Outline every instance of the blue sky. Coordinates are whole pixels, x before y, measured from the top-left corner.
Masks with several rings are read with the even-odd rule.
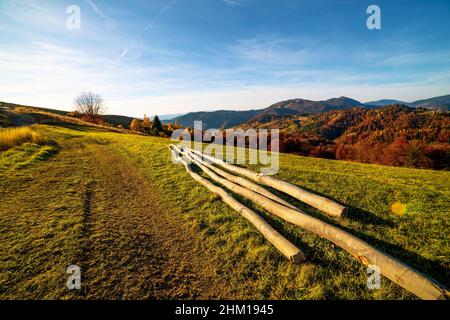
[[[70,110],[75,96],[82,91],[93,91],[102,95],[106,101],[109,113],[139,116],[204,110],[261,108],[288,98],[324,99],[341,96],[348,96],[363,101],[388,98],[410,101],[450,93],[450,0],[418,1],[341,0],[337,1],[276,0],[107,0],[62,1],[0,0],[0,100]],[[381,8],[382,30],[370,30],[366,27],[367,7],[375,3]],[[76,4],[81,10],[81,29],[68,30],[66,8]]]

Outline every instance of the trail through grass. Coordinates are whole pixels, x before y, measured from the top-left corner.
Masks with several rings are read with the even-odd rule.
[[[367,278],[366,269],[346,253],[329,242],[278,219],[243,199],[239,199],[264,216],[277,230],[302,249],[307,255],[308,263],[298,266],[290,264],[250,224],[204,188],[191,179],[182,166],[172,163],[167,147],[170,141],[166,139],[114,133],[82,127],[62,127],[38,126],[39,133],[57,143],[59,152],[45,161],[37,161],[23,168],[15,168],[21,161],[8,152],[15,149],[17,156],[26,151],[15,148],[0,153],[0,161],[8,170],[0,170],[0,221],[2,250],[0,264],[0,297],[83,298],[125,298],[174,297],[273,299],[408,299],[415,298],[387,279],[383,279],[381,290],[369,290],[366,285]],[[282,154],[280,160],[279,177],[349,206],[349,219],[339,220],[331,218],[278,192],[306,212],[340,227],[448,285],[450,265],[449,222],[450,172],[397,168],[300,157]],[[87,269],[85,293],[75,295],[65,289],[65,267],[77,261]],[[85,195],[90,189],[89,214],[85,215],[86,208]],[[402,207],[401,214],[391,210],[394,204]],[[172,260],[182,267],[174,267]],[[179,247],[176,241],[186,243]]]

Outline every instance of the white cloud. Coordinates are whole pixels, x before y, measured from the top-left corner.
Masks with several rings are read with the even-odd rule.
[[[162,114],[186,112],[198,110],[262,108],[279,101],[292,98],[325,99],[344,95],[363,101],[375,100],[386,97],[402,100],[415,100],[448,93],[450,80],[444,71],[430,74],[414,83],[407,81],[400,81],[379,85],[369,84],[375,75],[367,74],[344,73],[340,70],[305,70],[301,68],[283,69],[270,69],[262,68],[258,65],[229,68],[225,67],[201,67],[197,65],[181,62],[162,65],[126,61],[111,65],[109,56],[94,55],[86,51],[51,42],[35,41],[26,46],[15,48],[2,47],[0,51],[0,85],[1,89],[0,100],[33,105],[71,110],[73,98],[80,92],[89,90],[101,94],[105,99],[110,113],[138,116],[145,114]],[[124,49],[119,56],[129,55],[129,50]],[[249,73],[253,74],[247,80],[244,76]],[[262,78],[259,82],[253,79],[258,76]],[[376,75],[382,79],[383,75]]]

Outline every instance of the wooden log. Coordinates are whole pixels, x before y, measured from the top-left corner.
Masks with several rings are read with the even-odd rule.
[[[257,228],[265,238],[277,248],[290,261],[297,264],[306,261],[304,253],[285,238],[261,217],[253,211],[239,202],[223,189],[217,186],[194,172],[187,161],[179,156],[180,151],[177,147],[173,145],[169,147],[175,159],[178,159],[185,167],[190,176],[212,192],[220,196],[222,200],[239,213]]]
[[[236,176],[229,173],[204,161],[197,155],[191,152],[187,149],[182,149],[182,151],[188,150],[184,154],[188,156],[188,158],[199,162],[226,179],[247,188],[264,196],[268,198],[278,202],[284,205],[293,209],[297,210],[297,208],[290,203],[274,194],[266,189],[255,183],[239,176]]]
[[[200,163],[195,162],[201,169],[216,182],[220,183],[232,191],[249,199],[258,205],[281,218],[332,242],[352,255],[365,265],[371,265],[378,266],[382,274],[389,279],[422,299],[436,300],[449,298],[449,292],[447,288],[441,284],[407,265],[399,261],[349,233],[316,218],[310,216],[298,210],[294,210],[221,177]]]
[[[317,209],[329,215],[340,218],[344,217],[347,212],[347,208],[344,206],[322,196],[317,195],[285,181],[269,176],[262,175],[248,169],[235,166],[224,161],[189,148],[185,147],[184,148],[214,163],[219,165],[230,171],[244,176],[255,181],[283,192]]]

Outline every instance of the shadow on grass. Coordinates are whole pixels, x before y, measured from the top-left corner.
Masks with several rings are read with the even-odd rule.
[[[267,188],[284,199],[289,201],[302,211],[310,215],[351,234],[365,241],[376,248],[421,272],[431,277],[445,286],[449,286],[450,273],[450,269],[435,261],[424,257],[401,246],[375,237],[343,225],[339,221],[334,219],[303,203],[271,188]],[[226,189],[229,192],[239,201],[259,214],[270,224],[287,239],[298,246],[305,254],[310,262],[331,268],[337,271],[341,268],[338,261],[331,261],[322,254],[318,254],[317,249],[312,247],[306,242],[301,239],[300,235],[285,229],[285,222],[281,219],[270,214],[247,199]],[[397,225],[393,222],[382,218],[365,210],[352,206],[348,206],[348,213],[347,218],[365,225],[379,226],[388,228],[392,228]],[[310,191],[338,202],[330,196],[302,187],[306,190]],[[192,165],[194,172],[201,174],[202,172],[197,166]],[[207,179],[211,182],[223,188],[223,187],[214,181]]]
[[[36,163],[45,161],[57,154],[59,151],[59,147],[57,143],[53,141],[47,141],[44,145],[40,145],[38,150],[29,156],[29,158],[24,161],[13,164],[13,168],[18,169],[22,169],[30,166],[36,164]]]
[[[381,240],[362,232],[348,227],[341,224],[338,219],[334,219],[319,211],[295,199],[290,196],[276,190],[268,188],[272,192],[295,205],[299,209],[308,214],[343,230],[365,241],[376,248],[409,265],[419,271],[424,273],[448,287],[450,285],[449,281],[450,277],[450,268],[446,267],[439,263],[433,260],[425,258],[418,254],[408,250],[396,244]],[[345,219],[358,222],[364,225],[378,226],[388,228],[393,228],[398,227],[396,223],[378,216],[368,211],[351,205],[347,205],[348,211],[347,215]],[[330,196],[302,186],[297,186],[303,189],[316,194],[322,196],[339,203],[338,200]]]
[[[108,129],[97,128],[97,127],[86,126],[79,124],[75,124],[64,122],[50,122],[46,123],[43,123],[49,126],[59,127],[62,128],[69,129],[80,132],[101,132],[108,131]]]
[[[302,186],[294,185],[304,190],[331,200],[342,205],[346,206],[347,212],[344,219],[349,219],[364,224],[369,224],[375,226],[382,226],[391,228],[396,227],[396,223],[391,220],[385,219],[366,210],[350,205],[341,202],[337,199],[327,194],[322,193]],[[329,217],[325,214],[311,207],[297,199],[292,197],[287,194],[267,186],[264,187],[285,200],[293,204],[300,209],[308,211],[314,210],[315,211],[312,215],[318,218]]]

